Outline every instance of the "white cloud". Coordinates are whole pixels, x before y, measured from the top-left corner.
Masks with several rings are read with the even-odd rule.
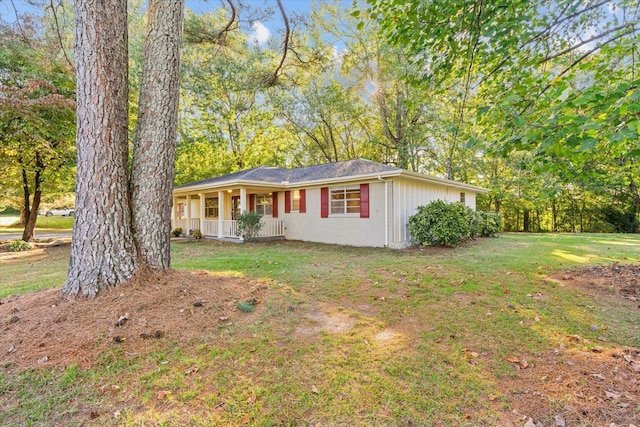
[[[251,37],[254,42],[259,45],[265,44],[269,40],[271,36],[271,32],[265,25],[258,21],[254,21],[251,26],[253,32]]]

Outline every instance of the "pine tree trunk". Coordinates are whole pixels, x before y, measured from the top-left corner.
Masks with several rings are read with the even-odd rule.
[[[62,289],[63,294],[72,295],[95,296],[100,290],[126,281],[132,278],[138,270],[138,262],[132,236],[128,186],[128,143],[127,139],[128,113],[127,0],[75,0],[76,42],[75,48],[77,91],[77,169],[75,218],[68,278]]]
[[[147,30],[144,47],[138,118],[135,137],[131,184],[134,235],[142,261],[151,269],[163,271],[170,268],[170,248],[171,210],[175,152],[177,136],[180,71],[180,58],[184,9],[184,0],[150,0],[149,5]]]

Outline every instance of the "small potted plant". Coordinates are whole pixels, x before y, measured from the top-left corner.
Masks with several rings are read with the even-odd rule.
[[[182,235],[183,231],[183,229],[181,228],[176,228],[171,231],[172,236],[176,237],[180,237]]]
[[[195,230],[191,232],[191,236],[196,239],[199,240],[202,238],[202,232],[201,234],[200,230]]]

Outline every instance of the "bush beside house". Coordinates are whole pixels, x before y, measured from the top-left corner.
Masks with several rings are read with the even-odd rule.
[[[409,217],[408,229],[414,244],[437,246],[454,246],[478,236],[493,237],[502,230],[502,220],[499,214],[492,212],[477,212],[461,203],[448,204],[441,200],[437,200],[424,206],[419,206],[416,214]]]

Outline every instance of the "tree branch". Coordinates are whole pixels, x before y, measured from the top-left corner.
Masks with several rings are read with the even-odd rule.
[[[594,36],[589,39],[585,40],[580,43],[563,50],[552,55],[548,55],[539,62],[540,64],[544,63],[571,52],[587,44],[604,37],[613,32],[627,28],[632,27],[631,31],[628,31],[620,35],[620,37],[615,38],[619,38],[627,34],[631,33],[636,29],[632,28],[638,23],[634,21],[611,29],[599,34]],[[609,43],[612,41],[610,40],[605,43]]]
[[[281,0],[277,0],[278,7],[280,11],[285,27],[285,35],[283,43],[283,47],[282,56],[280,61],[276,69],[271,77],[267,83],[270,87],[275,84],[280,74],[285,62],[288,50],[291,31],[287,15]]]
[[[68,56],[65,48],[63,42],[58,19],[56,9],[54,5],[53,0],[50,0],[50,8],[51,8],[55,23],[57,37],[60,44],[60,48],[62,49],[66,62],[70,65],[71,69],[74,69],[74,66]]]

